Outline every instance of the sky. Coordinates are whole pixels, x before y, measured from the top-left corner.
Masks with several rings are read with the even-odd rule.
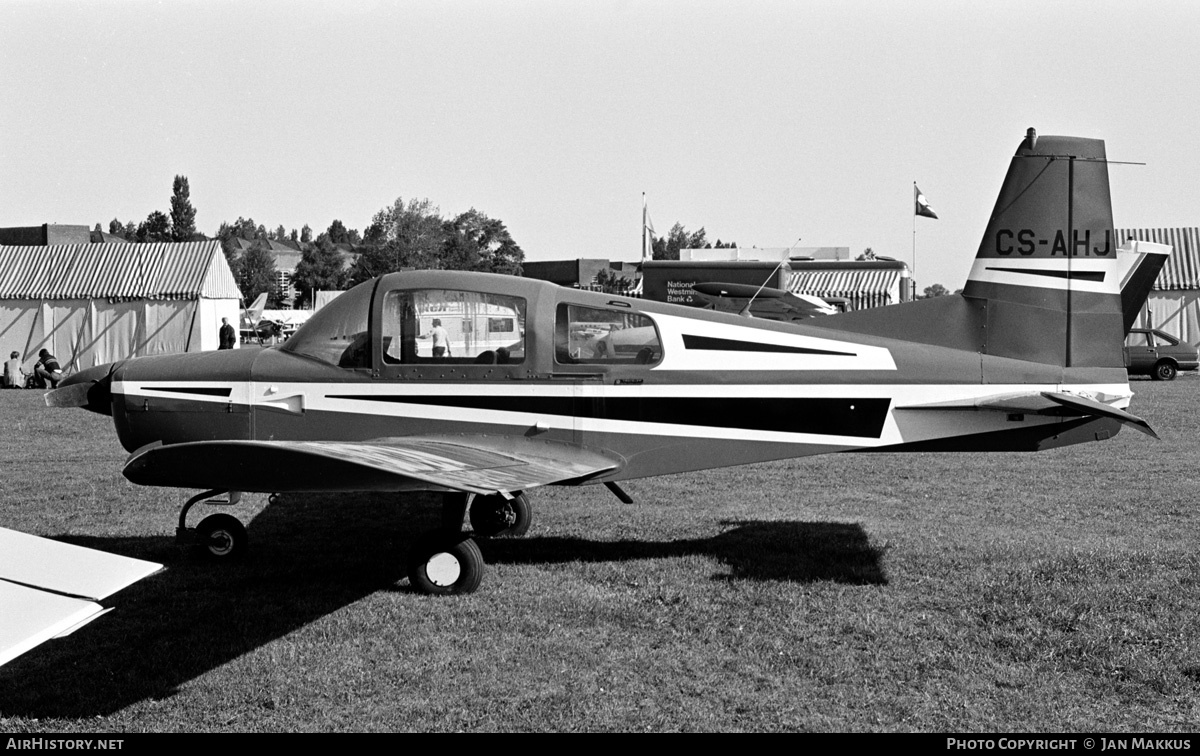
[[[640,256],[643,193],[657,234],[665,235],[674,223],[744,247],[839,246],[914,262],[917,290],[936,282],[952,290],[962,287],[1012,155],[1027,131],[1105,139],[1110,160],[1144,163],[1109,167],[1117,227],[1200,226],[1200,65],[1193,54],[1200,2],[921,1],[589,0],[294,1],[288,2],[3,0],[0,4],[0,227],[142,221],[152,210],[168,213],[174,175],[188,176],[198,231],[213,236],[221,224],[246,216],[269,228],[324,230],[335,218],[360,231],[396,199],[428,198],[447,218],[472,208],[503,221],[530,261],[590,257],[632,261]],[[918,184],[940,219],[913,218],[913,182]]]

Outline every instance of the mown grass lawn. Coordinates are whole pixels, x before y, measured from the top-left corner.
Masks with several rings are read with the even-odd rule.
[[[407,547],[439,517],[431,497],[288,496],[271,505],[257,495],[243,508],[253,554],[241,565],[211,565],[173,546],[173,528],[186,492],[133,487],[119,475],[124,456],[106,417],[44,408],[38,392],[0,392],[0,525],[164,563],[167,570],[110,598],[117,611],[0,669],[0,731],[720,730],[861,731],[1191,731],[1200,724],[1200,518],[1195,507],[1200,459],[1200,379],[1190,375],[1172,383],[1137,382],[1134,410],[1152,422],[1163,441],[1126,430],[1113,440],[1036,454],[839,455],[629,482],[637,503],[625,506],[602,488],[537,490],[531,536],[482,544],[490,568],[480,593],[441,600],[409,592],[402,570]]]

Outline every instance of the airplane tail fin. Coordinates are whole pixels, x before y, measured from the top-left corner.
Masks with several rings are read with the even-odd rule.
[[[1123,367],[1122,347],[1125,334],[1145,300],[1170,248],[1142,243],[1118,250],[1113,223],[1105,147],[1103,140],[1039,135],[1031,128],[1013,158],[963,293],[965,298],[981,303],[987,354],[1070,367]]]
[[[267,292],[262,292],[258,296],[242,313],[243,325],[251,328],[257,325],[261,319],[267,303]]]
[[[815,325],[875,334],[1068,368],[1123,368],[1123,341],[1171,248],[1146,242],[1128,243],[1118,250],[1113,220],[1104,141],[1096,139],[1038,135],[1030,128],[1014,155],[961,297],[944,297],[895,306],[910,310],[880,313],[870,310],[823,319]]]

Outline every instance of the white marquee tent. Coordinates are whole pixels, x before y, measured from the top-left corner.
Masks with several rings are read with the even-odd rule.
[[[142,244],[82,244],[51,246],[0,246],[0,356],[19,351],[29,371],[42,347],[49,349],[68,372],[136,356],[217,349],[222,317],[237,325],[240,312],[240,294],[218,241]]]

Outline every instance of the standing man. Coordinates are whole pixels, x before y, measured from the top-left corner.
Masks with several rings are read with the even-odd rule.
[[[440,319],[435,318],[432,322],[432,328],[431,332],[432,342],[432,353],[434,358],[449,357],[449,335],[447,331],[441,324]]]
[[[222,318],[222,325],[219,331],[219,350],[233,349],[236,342],[236,335],[233,328],[228,322],[228,318]]]

